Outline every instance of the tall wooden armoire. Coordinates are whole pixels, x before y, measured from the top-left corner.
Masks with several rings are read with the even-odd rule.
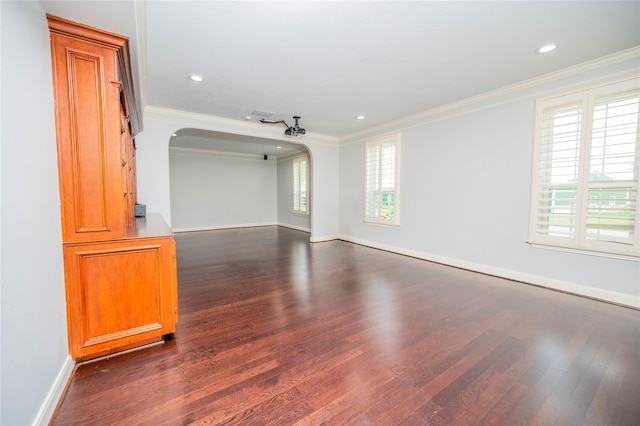
[[[141,125],[136,110],[129,59],[128,41],[125,37],[48,15],[51,43],[56,122],[69,345],[71,356],[77,360],[88,359],[159,341],[166,335],[174,333],[177,320],[177,289],[175,244],[172,231],[157,214],[137,219],[133,211],[136,200],[136,150],[134,137]]]

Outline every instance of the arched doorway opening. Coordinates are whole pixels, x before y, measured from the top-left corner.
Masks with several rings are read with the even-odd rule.
[[[185,128],[174,132],[169,142],[169,167],[172,228],[176,232],[271,225],[280,225],[311,233],[311,214],[312,192],[311,177],[312,157],[307,147],[298,143],[191,128]]]

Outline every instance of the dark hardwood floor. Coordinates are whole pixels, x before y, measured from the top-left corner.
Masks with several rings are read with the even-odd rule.
[[[177,234],[180,320],[174,339],[160,345],[78,366],[53,424],[76,424],[171,425],[192,424],[312,425],[469,425],[492,424],[517,425],[640,425],[640,311],[529,286],[338,241],[308,244],[308,234],[281,227],[265,227]]]

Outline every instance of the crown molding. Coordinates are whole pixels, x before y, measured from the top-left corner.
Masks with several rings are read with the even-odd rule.
[[[201,157],[204,156],[208,157],[229,159],[257,161],[261,162],[266,161],[279,162],[303,157],[308,159],[309,157],[308,151],[295,151],[282,155],[268,155],[268,160],[264,160],[264,154],[251,154],[227,151],[221,151],[202,148],[191,148],[185,147],[169,146],[169,152],[171,153]]]
[[[225,118],[221,117],[183,111],[153,106],[147,106],[145,109],[145,119],[158,120],[175,123],[181,127],[190,127],[221,132],[289,142],[304,145],[308,143],[336,146],[338,146],[338,138],[309,132],[303,138],[287,138],[279,127],[268,126],[258,123]]]
[[[269,155],[268,160],[264,160],[264,154],[252,154],[236,152],[212,150],[203,148],[193,148],[169,146],[169,152],[186,155],[191,155],[199,157],[205,156],[219,158],[258,161],[277,161],[282,158],[274,155]]]
[[[626,61],[640,58],[640,45],[632,48],[583,63],[539,76],[494,90],[437,107],[392,121],[339,137],[340,145],[346,144],[362,137],[380,132],[396,130],[400,127],[408,126],[416,122],[430,118],[437,115],[501,97],[561,79],[581,74],[593,70]]]
[[[147,9],[145,1],[134,1],[134,9],[136,24],[136,46],[138,73],[138,86],[140,89],[140,94],[141,120],[144,121],[144,111],[147,105],[147,96],[148,92],[147,79],[148,72],[147,51]]]
[[[148,105],[144,109],[144,118],[173,122],[182,127],[191,127],[222,132],[297,143],[304,145],[308,143],[335,146],[345,145],[365,136],[382,132],[396,131],[400,128],[409,126],[438,115],[502,97],[564,78],[570,77],[593,70],[626,61],[640,58],[640,45],[632,48],[564,69],[549,73],[461,100],[437,107],[339,137],[333,137],[310,132],[300,139],[294,139],[285,137],[278,127],[269,127],[258,123],[196,113]]]

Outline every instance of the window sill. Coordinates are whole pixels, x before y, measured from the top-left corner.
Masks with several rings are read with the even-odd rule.
[[[370,225],[386,227],[391,228],[398,228],[400,225],[396,223],[397,224],[389,223],[377,222],[364,220],[364,222],[366,225]]]
[[[526,243],[535,248],[571,253],[584,255],[588,255],[622,260],[640,262],[640,254],[630,254],[598,251],[586,249],[553,245],[528,241]]]

